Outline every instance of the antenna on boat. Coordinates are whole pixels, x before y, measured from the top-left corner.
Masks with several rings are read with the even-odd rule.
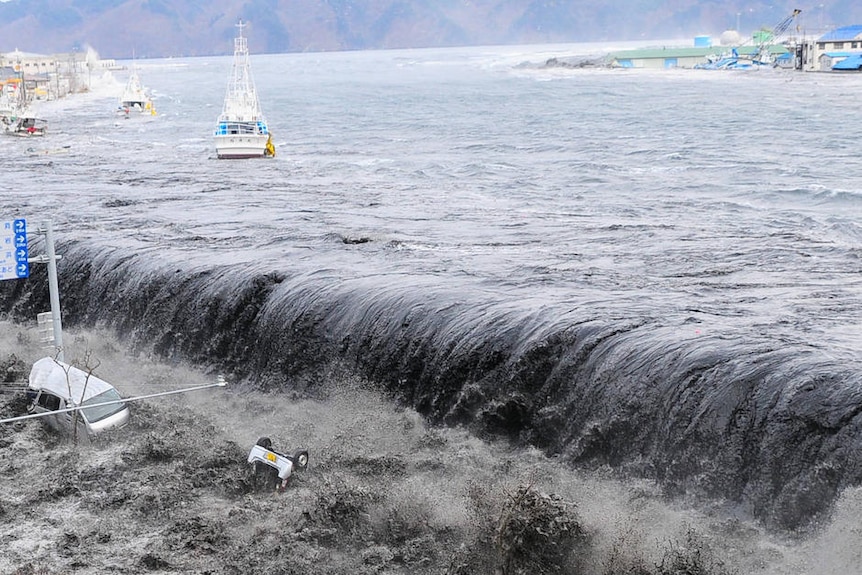
[[[244,22],[240,19],[236,25],[238,29],[238,34],[235,40],[235,48],[240,49],[240,47],[243,51],[247,51],[247,38],[244,36],[243,31],[245,27],[248,27],[248,21]]]

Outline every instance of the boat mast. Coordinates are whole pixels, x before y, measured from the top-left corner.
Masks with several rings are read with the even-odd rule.
[[[237,121],[255,121],[262,120],[262,115],[257,97],[253,79],[251,75],[249,53],[246,39],[243,35],[243,28],[247,25],[240,20],[238,24],[239,34],[234,40],[234,58],[232,72],[229,82],[222,115],[226,119]]]
[[[19,81],[17,93],[18,99],[17,105],[18,107],[19,113],[23,113],[28,107],[28,96],[26,92],[26,83],[24,73],[24,69],[22,65],[20,55],[17,60],[16,72],[20,75],[18,77]]]

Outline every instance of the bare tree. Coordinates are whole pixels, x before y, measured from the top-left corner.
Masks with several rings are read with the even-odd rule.
[[[85,350],[83,362],[78,362],[74,361],[70,364],[65,364],[59,361],[56,355],[53,360],[65,372],[68,396],[72,401],[83,403],[83,399],[86,393],[90,378],[101,362],[95,359],[95,364],[90,363],[93,361],[91,350]],[[81,392],[81,397],[77,399],[72,397],[71,380],[70,372],[76,362],[82,365],[78,368],[85,373],[84,385]],[[71,431],[72,440],[76,445],[78,442],[78,426],[79,418],[82,417],[81,410],[76,410],[70,413]]]

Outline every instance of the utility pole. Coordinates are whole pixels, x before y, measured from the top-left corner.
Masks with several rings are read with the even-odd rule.
[[[64,361],[64,352],[62,332],[61,310],[60,306],[58,276],[56,262],[62,256],[56,256],[52,222],[49,220],[44,222],[42,227],[38,229],[38,233],[45,234],[46,254],[28,259],[28,263],[47,263],[49,295],[51,310],[50,314],[52,327],[53,338],[45,340],[52,343],[55,350],[55,357],[60,361]]]
[[[52,318],[54,338],[54,343],[57,353],[57,359],[64,362],[61,315],[59,293],[57,270],[56,262],[58,258],[55,253],[55,246],[54,242],[52,222],[49,220],[44,223],[44,228],[46,239],[46,249],[48,272],[49,294]]]
[[[55,348],[55,358],[63,362],[64,357],[58,277],[56,262],[62,257],[55,253],[55,246],[52,222],[48,219],[36,233],[45,235],[46,254],[30,258],[26,220],[22,217],[11,221],[0,222],[0,280],[24,279],[30,277],[30,263],[47,263],[49,295],[51,310],[50,314],[52,326],[53,336],[44,338],[44,342],[51,342]],[[39,321],[44,316],[49,314],[40,314]]]

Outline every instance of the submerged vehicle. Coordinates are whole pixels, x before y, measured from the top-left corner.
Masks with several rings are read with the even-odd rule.
[[[28,403],[28,413],[33,414],[44,414],[43,418],[49,427],[61,432],[66,432],[80,438],[88,438],[109,429],[123,427],[128,424],[130,417],[130,410],[117,391],[112,385],[88,372],[50,357],[45,357],[34,363],[30,372],[27,391]]]
[[[51,357],[45,357],[33,364],[26,389],[27,415],[0,419],[0,424],[32,419],[43,419],[48,426],[62,433],[67,433],[76,439],[88,439],[109,429],[126,427],[130,419],[129,403],[137,401],[217,387],[224,387],[228,384],[222,376],[214,383],[132,397],[121,397],[118,391],[109,383],[93,375],[92,370],[86,371]]]
[[[299,449],[291,456],[276,452],[272,447],[272,441],[267,437],[261,437],[252,448],[248,457],[248,463],[252,465],[253,481],[258,487],[265,489],[274,489],[280,492],[284,491],[291,475],[294,470],[304,470],[308,464],[308,452],[304,449]]]

